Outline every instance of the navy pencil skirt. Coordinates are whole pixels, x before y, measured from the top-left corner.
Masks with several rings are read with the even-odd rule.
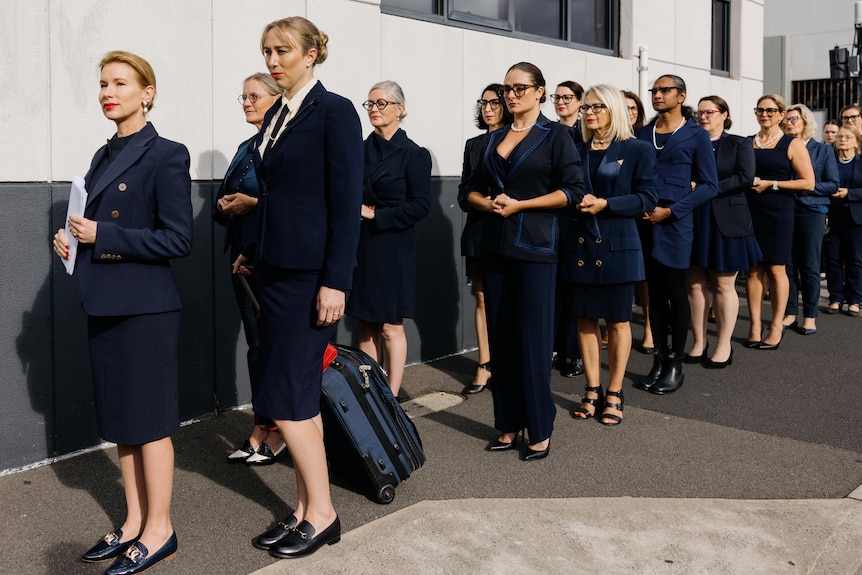
[[[257,391],[253,404],[255,413],[277,420],[304,421],[319,414],[322,377],[322,359],[327,344],[335,333],[337,323],[327,327],[317,327],[316,301],[321,279],[319,271],[305,271],[285,270],[259,264],[257,268],[260,298],[259,345],[256,367]]]
[[[88,316],[89,349],[97,420],[97,432],[104,440],[124,445],[140,445],[172,435],[179,427],[178,394],[178,354],[180,315],[179,310],[161,313],[127,316]]]

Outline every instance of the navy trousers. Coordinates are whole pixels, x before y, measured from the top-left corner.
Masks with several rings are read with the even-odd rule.
[[[482,271],[486,303],[486,313],[492,362],[493,395],[495,427],[503,433],[515,432],[527,427],[531,444],[551,438],[556,410],[550,387],[554,331],[554,310],[557,264],[528,262],[499,256],[482,256]]]
[[[827,281],[830,303],[862,304],[862,227],[854,223],[847,208],[843,207],[833,207],[830,212],[830,232],[825,241],[825,256],[827,263]]]
[[[789,296],[786,308],[785,315],[790,316],[796,316],[798,312],[798,296],[800,288],[802,293],[803,316],[807,318],[815,318],[818,314],[818,305],[820,293],[820,262],[826,214],[813,211],[797,203],[795,207],[795,215],[792,246],[792,255],[791,260],[787,267],[787,273],[789,280]]]

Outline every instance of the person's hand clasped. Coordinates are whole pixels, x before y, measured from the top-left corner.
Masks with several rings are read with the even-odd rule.
[[[243,193],[235,193],[233,194],[227,194],[218,200],[217,205],[219,211],[231,217],[245,214],[253,210],[257,205],[258,199]]]
[[[672,211],[670,208],[657,206],[650,212],[645,212],[643,219],[648,221],[653,224],[656,224],[668,218],[672,215]]]
[[[759,177],[755,177],[752,185],[752,189],[757,193],[762,193],[768,190],[772,189],[772,180],[763,180]]]
[[[846,198],[848,195],[848,188],[838,188],[837,192],[831,195],[831,197],[838,198]]]
[[[70,216],[69,221],[69,225],[72,235],[82,244],[91,244],[95,243],[97,230],[97,222],[80,216]]]
[[[343,317],[345,309],[345,295],[344,291],[331,288],[325,286],[321,286],[318,292],[316,306],[318,314],[317,326],[328,326],[333,324]]]
[[[375,218],[375,210],[374,206],[369,206],[362,203],[361,210],[361,220],[371,220]]]
[[[580,212],[593,215],[598,213],[607,207],[608,203],[607,199],[603,198],[598,198],[592,194],[586,194],[581,202],[577,206]]]
[[[245,264],[250,260],[242,254],[240,254],[235,261],[232,266],[232,273],[237,275],[250,276],[252,275],[252,271]]]
[[[506,218],[519,212],[520,210],[520,201],[510,197],[504,193],[501,193],[494,198],[492,202],[492,212],[502,217]]]
[[[58,256],[64,259],[68,259],[70,254],[70,249],[66,238],[65,229],[60,227],[53,237],[53,250]]]

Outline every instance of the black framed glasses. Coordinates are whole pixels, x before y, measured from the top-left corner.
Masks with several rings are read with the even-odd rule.
[[[580,114],[585,115],[588,113],[598,114],[607,109],[606,105],[602,103],[598,103],[590,105],[582,105],[580,109]]]
[[[492,100],[479,99],[477,101],[477,105],[481,110],[488,106],[492,110],[496,110],[500,107],[501,103],[501,99],[490,99]]]
[[[656,93],[660,93],[664,95],[668,94],[671,90],[679,90],[676,86],[669,87],[655,87],[648,90],[654,97]]]
[[[264,96],[254,93],[250,93],[248,94],[242,94],[237,97],[237,101],[242,105],[248,100],[251,104],[255,104],[259,99]]]
[[[754,111],[756,115],[761,115],[765,114],[767,117],[771,117],[775,115],[775,114],[779,112],[779,108],[770,108],[754,107]]]
[[[510,93],[514,93],[515,98],[520,98],[525,94],[528,89],[533,88],[538,88],[538,85],[527,85],[518,84],[511,86],[505,85],[501,87],[498,93],[502,98],[506,98]]]
[[[381,111],[385,109],[389,105],[397,105],[397,102],[391,101],[387,101],[383,99],[379,99],[375,101],[368,100],[362,103],[362,106],[365,110],[370,111],[375,107]]]
[[[852,115],[845,115],[841,116],[841,120],[844,122],[856,121],[855,120],[860,118],[860,114],[854,114]]]
[[[567,104],[571,103],[575,96],[574,94],[561,94],[563,95],[551,94],[550,98],[554,104],[559,103]]]

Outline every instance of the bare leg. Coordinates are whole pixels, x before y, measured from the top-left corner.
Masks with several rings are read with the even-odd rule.
[[[171,437],[166,437],[159,440],[147,443],[140,446],[143,465],[143,470],[147,496],[147,514],[144,528],[139,541],[152,552],[161,548],[167,541],[173,532],[170,514],[174,472],[174,451]]]
[[[750,325],[748,337],[749,342],[762,341],[762,308],[764,292],[764,281],[765,273],[762,265],[758,265],[750,269],[746,281],[746,296],[748,304],[750,316]]]
[[[389,379],[389,384],[393,394],[397,397],[399,391],[402,384],[407,354],[407,341],[402,321],[400,320],[396,323],[383,323],[381,331],[381,338],[385,353],[385,359],[386,367]]]
[[[141,450],[141,446],[117,445],[121,473],[122,477],[127,509],[125,521],[120,528],[123,532],[122,543],[137,538],[146,522],[147,506],[147,498]]]
[[[772,318],[768,334],[764,339],[764,343],[773,345],[779,343],[782,339],[784,314],[786,307],[786,303],[789,296],[789,280],[786,273],[786,266],[782,264],[769,265],[766,270],[770,284],[770,302],[772,309]]]
[[[610,381],[608,387],[608,392],[617,392],[622,390],[625,373],[631,350],[631,343],[632,339],[630,322],[616,322],[606,320],[608,339],[608,357]],[[622,418],[622,411],[615,409],[605,409],[602,414],[615,415]],[[615,423],[613,420],[602,417],[603,421]],[[612,397],[612,403],[618,401]]]
[[[655,346],[653,338],[649,312],[649,298],[648,285],[646,281],[642,281],[635,284],[636,291],[639,302],[640,301],[644,317],[644,334],[642,343],[643,347],[650,348]]]
[[[591,387],[599,387],[601,383],[601,334],[599,320],[594,318],[579,317],[577,321],[578,337],[585,372],[586,386]],[[582,402],[580,408],[585,409],[590,416],[595,414],[595,406]],[[595,400],[599,398],[598,393],[592,391],[584,393],[583,400],[591,399]],[[572,416],[580,418],[588,418],[587,414],[575,411]]]
[[[694,341],[688,355],[697,357],[702,355],[705,349],[708,318],[708,281],[707,271],[700,267],[691,267],[688,271],[687,277],[688,281],[688,299],[691,310],[691,329]]]
[[[263,427],[255,425],[252,433],[249,439],[249,441],[253,449],[257,450],[260,445],[266,441],[271,431]]]
[[[287,444],[294,463],[297,485],[298,501],[295,514],[298,519],[307,521],[313,525],[317,534],[329,526],[337,517],[331,500],[328,470],[325,453],[320,415],[301,421],[275,420]]]
[[[485,314],[485,307],[484,292],[481,277],[477,276],[472,278],[473,289],[476,301],[476,306],[474,316],[475,326],[478,343],[478,363],[481,365],[487,364],[491,358],[488,338],[487,325]],[[490,377],[492,372],[482,368],[477,368],[477,373],[474,381],[474,385],[485,385]]]
[[[713,303],[717,333],[716,347],[711,360],[715,362],[723,362],[728,360],[731,352],[731,339],[738,316],[739,300],[735,287],[736,278],[738,274],[734,272],[719,272],[711,271],[710,274],[712,278],[715,291]]]
[[[359,330],[358,345],[360,350],[379,363],[383,362],[380,354],[380,328],[378,324],[366,322],[359,320]]]

